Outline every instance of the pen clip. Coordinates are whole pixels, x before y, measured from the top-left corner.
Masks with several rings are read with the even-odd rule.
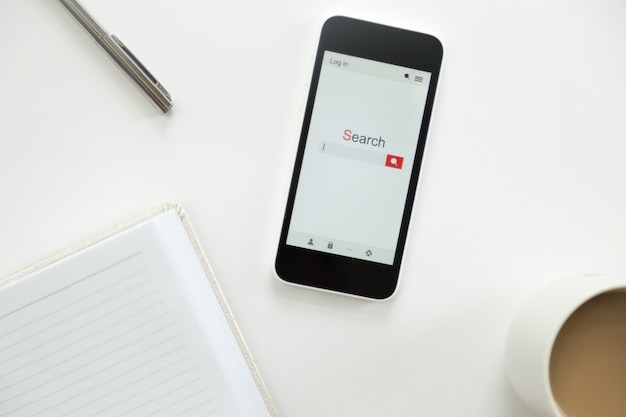
[[[131,61],[136,65],[139,70],[143,72],[146,76],[153,84],[157,88],[170,100],[172,99],[169,94],[158,81],[147,69],[135,56],[122,42],[121,40],[114,35],[110,35],[111,39],[115,42]]]

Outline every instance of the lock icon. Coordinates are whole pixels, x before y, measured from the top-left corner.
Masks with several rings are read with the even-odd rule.
[[[329,250],[330,249],[333,249],[334,244],[333,244],[332,240],[331,242],[329,242],[327,246]]]

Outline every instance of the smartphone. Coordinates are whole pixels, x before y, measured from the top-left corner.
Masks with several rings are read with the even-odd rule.
[[[434,36],[335,15],[325,22],[322,29],[311,82],[275,263],[275,272],[279,278],[289,283],[373,299],[387,299],[396,291],[418,181],[443,53],[442,44]]]

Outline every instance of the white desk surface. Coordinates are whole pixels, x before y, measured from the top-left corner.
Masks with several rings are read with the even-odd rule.
[[[55,0],[0,1],[1,88],[0,119],[0,275],[6,275],[163,202],[177,200],[186,207],[248,343],[282,416],[312,417],[427,416],[530,417],[511,389],[503,365],[503,343],[510,316],[523,296],[554,277],[578,272],[626,273],[626,3],[622,0],[528,1],[511,4],[488,0],[286,1],[86,0],[82,2],[108,30],[127,44],[174,96],[175,108],[164,117],[151,105]],[[323,20],[337,13],[434,34],[444,43],[444,61],[399,292],[390,302],[371,302],[288,286],[273,279],[272,264],[317,40]]]

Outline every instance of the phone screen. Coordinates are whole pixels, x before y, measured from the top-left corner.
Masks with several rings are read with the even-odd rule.
[[[292,214],[287,233],[286,245],[389,265],[394,263],[413,168],[432,74],[424,71],[325,50],[312,112]]]

